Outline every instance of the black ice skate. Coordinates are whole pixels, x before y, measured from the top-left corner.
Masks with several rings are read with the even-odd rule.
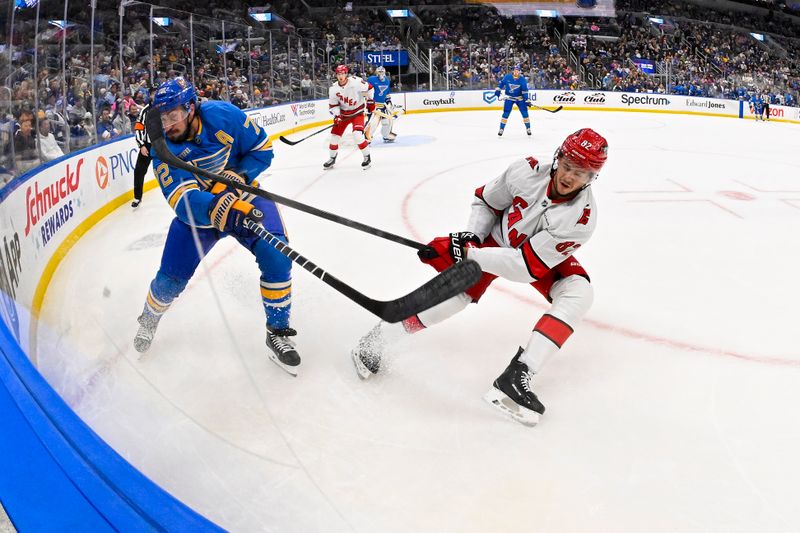
[[[382,354],[385,344],[385,342],[381,333],[379,324],[359,340],[358,345],[352,350],[351,354],[358,376],[362,379],[366,379],[379,372],[380,368]]]
[[[371,165],[371,157],[372,156],[368,155],[364,157],[364,159],[361,164],[361,168],[364,170],[368,169]]]
[[[527,128],[529,129],[526,129],[526,132],[528,136],[531,136],[532,134],[531,129]]]
[[[323,165],[324,169],[331,169],[334,165],[336,161],[336,156],[331,156],[328,161],[326,161]]]
[[[294,336],[298,333],[292,328],[274,329],[267,325],[268,332],[266,339],[266,343],[270,350],[269,356],[271,360],[288,373],[293,376],[297,376],[297,372],[301,359],[295,348],[294,344],[288,337]]]
[[[502,137],[502,136],[504,132],[503,128],[502,130],[501,128],[498,132],[498,136],[501,137]]]
[[[153,340],[160,318],[147,311],[144,311],[137,320],[139,322],[140,326],[134,338],[134,347],[138,353],[145,353],[149,348]]]
[[[538,423],[540,415],[544,414],[545,408],[532,391],[530,381],[533,374],[523,362],[518,360],[524,350],[521,346],[517,353],[503,373],[494,381],[492,389],[483,396],[485,400],[501,411],[524,425],[532,427]]]

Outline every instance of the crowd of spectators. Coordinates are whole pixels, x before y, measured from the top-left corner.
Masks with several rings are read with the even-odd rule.
[[[382,8],[345,9],[341,1],[273,2],[275,21],[268,28],[247,18],[248,3],[243,0],[214,0],[202,6],[187,0],[154,2],[159,15],[171,16],[174,23],[168,28],[152,27],[149,5],[135,3],[126,9],[120,33],[117,4],[114,0],[98,0],[94,48],[90,47],[88,10],[79,5],[70,6],[65,27],[38,33],[37,62],[34,69],[34,22],[31,9],[17,11],[12,47],[0,53],[0,73],[6,82],[0,90],[0,182],[70,151],[129,134],[140,108],[148,102],[150,88],[171,77],[184,74],[194,81],[201,99],[225,99],[244,109],[327,95],[332,66],[346,61],[358,73],[369,74],[362,52],[413,47],[426,65],[429,52],[433,60],[435,89],[493,88],[512,65],[521,65],[531,87],[546,89],[602,89],[616,91],[670,93],[739,99],[752,91],[765,92],[772,103],[795,105],[800,87],[797,58],[800,51],[800,21],[776,2],[773,9],[743,13],[663,0],[618,0],[616,19],[574,18],[503,17],[493,6],[429,0],[413,3],[414,19],[400,21],[389,19]],[[403,90],[427,90],[428,73],[404,77]],[[62,19],[64,6],[41,5],[40,22]],[[646,59],[656,65],[656,74],[645,74],[636,63]],[[758,42],[749,32],[763,33],[767,39]],[[661,25],[649,21],[651,15],[665,19]],[[220,21],[226,20],[224,40]]]

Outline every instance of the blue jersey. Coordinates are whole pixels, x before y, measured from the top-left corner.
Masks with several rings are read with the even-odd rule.
[[[385,76],[383,81],[380,80],[378,76],[373,75],[368,78],[367,81],[374,89],[374,100],[377,104],[381,104],[385,103],[386,98],[390,93],[390,80],[388,76]]]
[[[522,101],[528,102],[529,98],[527,82],[525,77],[521,75],[517,78],[514,78],[512,74],[506,74],[500,82],[496,90],[503,91],[507,99]]]
[[[179,158],[211,172],[219,173],[226,169],[230,169],[245,177],[247,184],[252,184],[255,178],[270,166],[273,156],[272,143],[265,131],[243,112],[232,104],[221,101],[210,101],[200,105],[197,111],[199,118],[198,132],[195,138],[182,143],[173,143],[165,136],[169,150]],[[182,222],[200,227],[212,227],[209,216],[209,206],[214,196],[209,192],[211,181],[184,170],[168,166],[154,154],[153,167],[163,194]]]

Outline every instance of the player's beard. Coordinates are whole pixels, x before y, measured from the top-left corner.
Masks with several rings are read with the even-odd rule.
[[[186,142],[189,138],[191,128],[194,118],[194,114],[192,114],[186,118],[186,126],[184,129],[182,134],[175,138],[170,135],[168,137],[170,141],[176,144],[180,144]]]

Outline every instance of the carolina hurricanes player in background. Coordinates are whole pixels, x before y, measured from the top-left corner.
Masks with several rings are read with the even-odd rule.
[[[349,70],[346,65],[340,65],[335,68],[337,82],[329,88],[329,108],[334,117],[334,125],[332,129],[329,143],[330,159],[322,165],[326,169],[331,169],[335,163],[338,151],[338,145],[348,124],[352,124],[354,139],[363,156],[362,169],[368,169],[371,163],[369,144],[364,135],[364,112],[365,108],[370,112],[374,111],[375,105],[373,98],[374,92],[372,86],[361,78],[356,76],[348,76]]]
[[[551,303],[549,310],[538,319],[526,347],[520,347],[508,366],[484,397],[490,404],[526,425],[534,426],[545,409],[532,390],[531,380],[546,360],[559,350],[591,306],[593,293],[588,275],[572,253],[588,241],[594,231],[597,213],[590,185],[606,162],[608,146],[606,139],[587,127],[569,135],[557,150],[552,163],[541,163],[532,157],[516,160],[497,178],[476,190],[467,230],[435,239],[418,253],[422,261],[441,271],[467,257],[478,262],[484,273],[479,282],[469,290],[398,324],[380,323],[361,339],[352,354],[359,376],[365,379],[379,371],[384,348],[390,343],[444,320],[479,300],[493,280],[499,276],[516,282],[529,283]]]

